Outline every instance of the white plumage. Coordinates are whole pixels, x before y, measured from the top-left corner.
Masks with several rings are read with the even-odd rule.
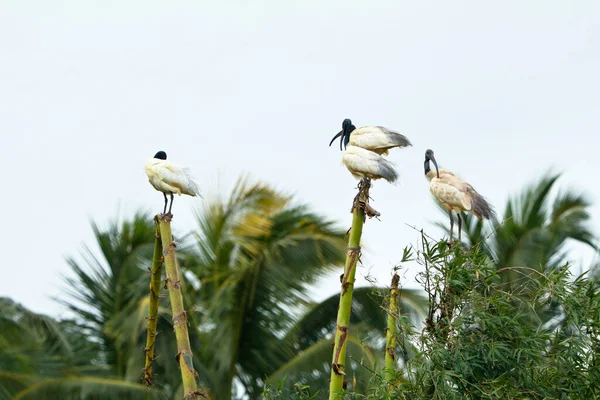
[[[443,208],[449,213],[451,223],[450,230],[450,241],[452,242],[453,227],[454,221],[452,217],[452,212],[457,213],[459,236],[459,241],[461,240],[462,222],[460,215],[461,212],[471,212],[480,220],[483,218],[487,219],[494,218],[494,212],[491,206],[487,202],[471,185],[457,177],[453,172],[443,169],[438,169],[436,160],[432,150],[427,150],[425,156],[425,176],[430,182],[430,191]],[[430,168],[430,161],[434,163],[435,171]]]
[[[164,213],[166,213],[167,201],[167,194],[171,196],[171,205],[169,208],[169,215],[172,207],[174,194],[183,194],[195,197],[196,196],[202,197],[198,186],[194,181],[191,175],[189,168],[180,167],[167,161],[165,152],[159,150],[153,158],[148,159],[145,166],[145,171],[149,181],[154,188],[164,194],[165,200],[165,204]]]
[[[430,181],[430,191],[443,207],[448,211],[453,211],[457,213],[464,211],[472,211],[472,207],[471,196],[475,191],[470,185],[447,171],[440,171],[440,177],[438,178],[434,176]]]
[[[380,126],[365,126],[352,131],[350,135],[349,144],[355,146],[372,151],[378,154],[388,154],[388,150],[395,147],[405,147],[411,145],[409,140],[403,135]]]
[[[342,130],[331,140],[330,145],[340,136],[340,151],[345,145],[345,150],[342,157],[342,161],[353,176],[359,179],[366,177],[370,178],[374,180],[382,178],[393,183],[398,179],[398,174],[394,165],[383,156],[388,154],[389,149],[396,147],[402,147],[411,146],[410,141],[403,135],[380,126],[366,126],[357,129],[349,119],[344,119],[342,126]]]
[[[348,145],[342,156],[342,162],[356,179],[360,179],[367,177],[376,180],[382,178],[392,183],[396,181],[398,176],[393,164],[382,156],[376,153],[357,146]]]

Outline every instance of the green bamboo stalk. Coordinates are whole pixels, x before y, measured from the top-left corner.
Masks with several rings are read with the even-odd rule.
[[[363,179],[359,184],[359,192],[354,201],[353,210],[353,220],[350,233],[345,265],[344,274],[342,280],[340,299],[337,318],[330,384],[330,390],[329,399],[337,399],[341,398],[344,388],[345,366],[348,330],[349,325],[355,276],[357,263],[360,255],[360,243],[363,225],[365,220],[365,209],[368,204],[370,183],[370,179]]]
[[[160,289],[162,266],[164,258],[162,252],[162,246],[159,223],[159,218],[157,215],[155,218],[156,227],[154,251],[151,271],[149,308],[147,320],[148,324],[147,341],[144,349],[146,353],[145,362],[145,366],[143,370],[143,379],[146,386],[148,387],[152,385],[152,364],[155,358],[155,344],[158,333],[157,328]]]
[[[399,290],[398,292],[399,280],[399,275],[395,273],[393,276],[390,292],[388,307],[388,315],[386,335],[385,369],[385,378],[388,383],[391,383],[395,377],[396,342],[397,322],[398,302]]]
[[[180,369],[182,376],[185,400],[198,399],[201,393],[197,388],[196,378],[197,374],[193,366],[193,356],[190,345],[187,316],[183,303],[183,299],[180,287],[181,277],[175,255],[175,243],[173,242],[170,223],[172,218],[170,214],[165,214],[160,219],[160,230],[165,259],[166,280],[164,285],[168,287],[170,301],[172,310],[173,325],[175,332],[178,351],[176,356],[180,365]]]

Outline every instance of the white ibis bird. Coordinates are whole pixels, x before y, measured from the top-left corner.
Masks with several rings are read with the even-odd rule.
[[[340,136],[340,150],[342,150],[342,142],[345,148],[350,144],[380,154],[387,155],[389,149],[396,147],[403,147],[412,146],[409,140],[403,135],[380,126],[366,126],[357,129],[352,123],[350,119],[345,119],[342,124],[342,130],[336,134],[330,142],[329,147]]]
[[[342,162],[356,179],[360,179],[367,177],[376,180],[382,178],[391,183],[395,182],[398,178],[398,174],[393,164],[382,156],[376,153],[357,146],[348,145],[342,156]]]
[[[448,211],[450,218],[450,243],[452,243],[454,221],[452,215],[453,210],[457,214],[458,226],[458,236],[459,242],[461,241],[462,221],[460,214],[462,212],[470,212],[476,216],[479,220],[486,219],[490,219],[495,217],[495,212],[491,206],[471,185],[457,177],[453,172],[443,169],[439,169],[432,149],[428,149],[425,154],[424,168],[426,177],[430,182],[430,190],[432,194],[444,209]],[[435,165],[435,173],[430,167],[430,160]]]
[[[392,183],[397,180],[398,174],[393,164],[385,158],[383,156],[388,154],[388,150],[395,147],[402,147],[411,146],[410,142],[405,136],[382,127],[378,126],[369,126],[356,129],[350,119],[344,119],[342,126],[342,131],[335,135],[331,141],[329,147],[340,136],[340,150],[342,150],[342,142],[345,149],[341,160],[355,178],[361,179],[367,177],[374,180],[382,178]]]
[[[171,196],[171,203],[168,212],[170,215],[174,198],[174,194],[185,194],[193,197],[198,196],[202,198],[198,186],[192,179],[189,168],[183,168],[175,165],[167,161],[167,154],[163,151],[158,151],[155,155],[146,162],[145,171],[152,186],[158,191],[162,192],[164,196],[165,202],[163,214],[167,214],[167,205],[168,201],[167,194]]]

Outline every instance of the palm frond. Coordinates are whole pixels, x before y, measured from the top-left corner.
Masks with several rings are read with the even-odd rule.
[[[141,398],[160,399],[166,399],[171,397],[161,391],[153,389],[147,390],[144,385],[131,383],[119,380],[97,378],[77,377],[68,377],[70,378],[49,379],[43,380],[39,383],[31,386],[15,395],[14,400],[24,400],[31,399],[42,400],[47,399],[49,400],[58,398],[63,399],[84,400],[89,399],[104,399],[108,400],[117,399],[130,399],[132,400]]]

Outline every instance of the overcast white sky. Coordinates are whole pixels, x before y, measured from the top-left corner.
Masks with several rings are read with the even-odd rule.
[[[551,168],[566,171],[559,184],[584,190],[599,205],[600,187],[592,172],[599,169],[600,85],[600,3],[596,1],[438,1],[175,1],[49,1],[5,0],[0,3],[0,119],[3,226],[0,230],[2,249],[0,296],[9,296],[36,311],[59,315],[65,312],[49,297],[60,294],[61,275],[69,272],[64,257],[77,254],[83,243],[93,243],[90,217],[102,223],[119,214],[129,216],[138,208],[161,211],[163,197],[150,186],[143,172],[144,161],[162,148],[173,162],[191,167],[205,195],[227,194],[239,174],[246,172],[289,192],[347,228],[352,220],[349,210],[356,182],[341,163],[339,148],[326,146],[347,117],[357,125],[383,125],[408,135],[414,147],[390,152],[402,175],[398,186],[376,181],[372,193],[374,205],[382,214],[382,221],[368,221],[364,232],[365,266],[384,285],[405,244],[414,243],[419,235],[405,224],[422,227],[439,236],[431,222],[443,218],[435,206],[422,173],[425,149],[433,148],[440,163],[468,180],[502,212],[507,196]],[[175,228],[181,232],[194,228],[191,209],[201,201],[183,197],[175,199]],[[339,291],[338,273],[319,287],[319,299]],[[590,253],[576,252],[572,256],[579,261],[592,259]],[[415,287],[412,268],[403,284]],[[600,215],[596,206],[593,213],[595,225]]]

